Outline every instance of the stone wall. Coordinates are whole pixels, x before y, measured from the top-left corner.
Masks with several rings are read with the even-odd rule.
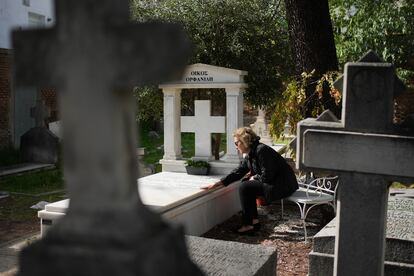
[[[10,145],[10,115],[9,117],[10,109],[11,82],[11,67],[10,69],[11,61],[11,51],[6,49],[0,49],[0,149]]]
[[[12,73],[11,65],[12,59],[12,51],[8,49],[0,49],[0,149],[9,146],[11,143],[11,113],[10,115],[11,107]],[[58,120],[58,108],[56,90],[52,88],[42,88],[41,91],[42,97],[45,101],[46,105],[50,108],[51,112],[51,116],[48,121],[51,122]]]

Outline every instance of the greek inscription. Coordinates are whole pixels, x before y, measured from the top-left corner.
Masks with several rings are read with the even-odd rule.
[[[208,71],[191,71],[190,74],[190,76],[185,78],[185,82],[213,82],[214,80],[214,78],[210,76],[209,75]]]

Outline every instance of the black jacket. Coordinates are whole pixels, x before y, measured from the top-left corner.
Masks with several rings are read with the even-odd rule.
[[[292,169],[287,163],[283,157],[272,148],[257,141],[252,144],[249,154],[242,160],[242,161],[239,167],[233,170],[230,174],[223,178],[221,180],[225,186],[243,178],[249,171],[254,175],[254,179],[264,183],[264,193],[266,201],[270,202],[276,200],[290,196],[295,191],[298,189],[298,185],[295,174]]]

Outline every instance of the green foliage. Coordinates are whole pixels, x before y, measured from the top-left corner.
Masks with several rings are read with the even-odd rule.
[[[143,158],[144,163],[148,165],[153,165],[157,168],[159,160],[162,159],[164,151],[162,147],[164,138],[162,133],[158,138],[154,137],[149,137],[148,134],[150,130],[149,128],[141,125],[139,133],[139,146],[145,148],[145,154]],[[194,156],[194,133],[181,133],[182,150],[182,154],[184,158],[189,158]],[[159,170],[155,170],[158,172]]]
[[[300,79],[293,79],[287,83],[285,91],[282,93],[282,97],[278,100],[271,118],[270,127],[270,133],[277,138],[282,137],[285,123],[288,120],[294,135],[296,132],[296,127],[297,123],[305,118],[306,111],[309,107],[310,102],[312,101],[312,117],[316,117],[325,110],[325,103],[322,96],[325,85],[329,87],[330,96],[334,98],[337,105],[339,105],[341,98],[341,93],[333,85],[334,81],[338,78],[340,72],[328,72],[316,81],[316,87],[313,94],[307,96],[306,89],[314,80],[314,71],[309,73],[303,72]]]
[[[185,162],[186,166],[202,168],[209,168],[210,166],[210,164],[208,162],[200,160],[196,161],[190,159]]]
[[[135,97],[138,109],[136,117],[137,121],[142,122],[148,122],[154,120],[158,120],[162,117],[163,109],[163,95],[161,91],[155,87],[135,87],[133,92]]]
[[[328,85],[329,89],[328,90],[331,97],[335,100],[335,104],[337,105],[341,102],[342,96],[341,92],[333,86],[336,80],[340,75],[340,72],[336,71],[329,71],[322,75],[322,76],[317,82],[316,88],[315,90],[317,93],[320,100],[323,98],[324,86]]]
[[[30,209],[31,206],[41,201],[54,202],[63,199],[64,192],[55,193],[47,195],[38,195],[49,192],[63,190],[64,188],[64,182],[61,170],[58,167],[57,169],[28,173],[0,178],[0,191],[6,191],[10,192],[10,196],[8,198],[0,200],[0,221],[15,222],[15,223],[31,221],[38,221],[37,214],[38,210]]]
[[[132,15],[138,21],[147,21],[157,19],[169,21],[181,22],[193,43],[194,49],[190,63],[203,63],[232,68],[245,70],[249,72],[247,79],[249,87],[245,94],[246,101],[253,105],[269,106],[283,90],[282,85],[283,80],[290,73],[291,63],[288,42],[287,25],[285,19],[283,7],[278,0],[226,0],[204,1],[182,0],[167,0],[148,3],[147,1],[133,0],[131,5]]]
[[[393,0],[377,1],[355,0],[329,0],[331,17],[332,19],[338,59],[342,65],[347,62],[357,60],[371,48],[387,62],[395,64],[398,76],[408,84],[414,85],[414,24],[412,20],[414,16],[414,5],[408,0],[397,1]],[[306,89],[315,79],[312,73],[302,75],[301,79],[288,81],[281,98],[276,104],[275,110],[271,122],[271,133],[278,138],[283,132],[285,122],[288,117],[293,131],[296,131],[296,124],[305,117],[305,111],[313,100],[317,98],[316,106],[312,106],[311,114],[314,118],[325,109],[324,94],[326,90],[334,98],[336,105],[340,104],[342,93],[334,88],[333,84],[339,73],[335,72],[328,72],[317,79],[315,93],[311,94],[307,93]]]
[[[139,132],[139,147],[144,147],[145,149],[145,154],[143,158],[144,163],[148,165],[155,165],[161,159],[162,159],[163,154],[163,150],[161,146],[163,145],[163,134],[160,134],[159,138],[155,137],[149,137],[148,133],[149,133],[150,129],[141,125],[139,127],[140,131]]]
[[[45,192],[49,192],[64,189],[64,185],[63,174],[60,169],[52,169],[54,170],[49,170],[10,176],[1,178],[0,181],[0,190],[18,193],[35,194]]]
[[[390,187],[390,188],[399,189],[413,189],[414,187],[414,183],[407,183],[393,182],[391,186]]]
[[[30,221],[38,225],[39,220],[36,213],[40,210],[31,209],[30,207],[35,204],[41,201],[51,202],[55,202],[64,199],[64,193],[59,194],[47,195],[36,197],[11,194],[9,198],[3,199],[0,202],[0,221],[10,223],[19,223],[23,222],[26,223]],[[0,243],[2,243],[5,237],[0,236]]]
[[[392,0],[377,1],[355,0],[330,0],[331,15],[333,23],[338,58],[341,64],[350,61],[355,61],[371,48],[387,62],[393,63],[398,68],[414,71],[414,64],[413,60],[414,52],[414,6],[411,0],[402,0],[398,1]],[[407,74],[402,74],[401,77],[407,81]]]

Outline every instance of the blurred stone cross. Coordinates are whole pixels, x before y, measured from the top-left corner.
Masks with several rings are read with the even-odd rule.
[[[136,85],[160,83],[178,78],[184,68],[190,47],[182,29],[174,24],[158,23],[134,24],[129,22],[129,0],[56,0],[56,27],[51,29],[18,31],[13,34],[17,86],[50,85],[56,87],[59,94],[60,112],[63,129],[63,140],[64,174],[71,202],[66,216],[41,240],[26,248],[20,258],[20,275],[197,275],[201,273],[188,257],[182,230],[168,226],[142,204],[137,191],[135,103],[131,88]]]
[[[343,90],[342,117],[340,121],[334,119],[322,120],[331,117],[326,114],[319,119],[306,119],[298,124],[297,165],[299,169],[310,171],[328,171],[340,175],[337,227],[335,253],[334,275],[342,276],[349,275],[384,275],[384,258],[388,188],[392,181],[414,181],[414,137],[409,136],[393,125],[394,98],[401,90],[401,82],[396,78],[393,65],[382,61],[372,52],[370,52],[358,62],[346,64],[344,69]]]
[[[41,95],[39,91],[38,93],[36,102],[36,106],[31,108],[30,113],[31,113],[31,117],[35,119],[35,127],[46,127],[46,125],[45,121],[50,115],[50,108],[46,106],[44,101],[41,97]]]

